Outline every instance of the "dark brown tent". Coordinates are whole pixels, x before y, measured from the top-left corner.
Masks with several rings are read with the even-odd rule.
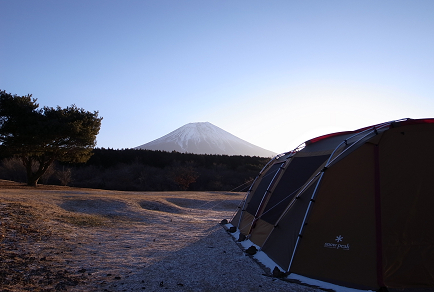
[[[402,119],[348,132],[330,134],[310,140],[296,150],[277,156],[262,170],[252,185],[242,205],[230,222],[234,226],[280,267],[283,271],[344,286],[362,289],[397,288],[434,288],[434,119]]]

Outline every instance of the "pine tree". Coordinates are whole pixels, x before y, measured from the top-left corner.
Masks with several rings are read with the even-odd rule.
[[[23,96],[13,95],[0,90],[0,150],[5,154],[20,158],[27,171],[27,185],[36,186],[40,178],[55,160],[63,162],[85,162],[89,159],[96,144],[96,137],[99,132],[102,118],[98,117],[98,112],[90,112],[72,105],[63,109],[59,107],[55,108],[47,107],[39,108],[39,104],[31,95]]]

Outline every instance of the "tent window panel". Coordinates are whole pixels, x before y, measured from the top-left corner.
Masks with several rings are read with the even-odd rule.
[[[295,157],[288,166],[286,170],[283,174],[271,197],[268,202],[261,219],[269,223],[274,225],[286,208],[297,192],[307,181],[320,166],[328,159],[329,155],[320,155],[322,156],[300,157]]]
[[[263,197],[275,174],[277,172],[281,165],[281,163],[275,163],[264,175],[264,176],[257,187],[246,209],[246,211],[250,213],[251,214],[255,214],[261,202]]]
[[[288,270],[290,262],[304,217],[309,204],[310,199],[316,187],[316,183],[314,183],[302,194],[299,200],[297,200],[295,208],[290,209],[280,221],[270,234],[263,246],[262,249],[269,257],[283,269]]]

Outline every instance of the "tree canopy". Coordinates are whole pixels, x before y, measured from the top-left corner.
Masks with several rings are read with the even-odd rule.
[[[89,112],[74,105],[64,108],[59,107],[54,108],[50,107],[39,108],[37,101],[32,95],[21,96],[13,95],[0,90],[0,150],[9,155],[19,157],[26,168],[28,185],[36,186],[39,179],[55,160],[63,162],[85,162],[89,159],[96,144],[96,137],[99,132],[102,118],[98,116],[98,112]]]

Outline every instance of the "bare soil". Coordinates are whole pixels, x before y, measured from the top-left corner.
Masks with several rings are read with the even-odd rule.
[[[22,184],[0,180],[0,291],[220,291],[314,291],[315,289],[274,279],[263,275],[264,271],[249,257],[243,253],[218,223],[223,219],[230,219],[243,197],[244,193],[206,192],[124,192],[51,186],[28,187]]]

